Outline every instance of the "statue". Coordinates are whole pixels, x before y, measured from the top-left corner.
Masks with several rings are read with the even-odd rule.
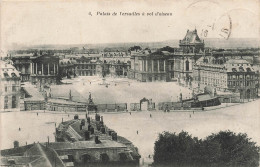
[[[72,100],[71,90],[70,89],[69,96],[69,100]]]
[[[180,93],[180,102],[182,102],[182,93]]]

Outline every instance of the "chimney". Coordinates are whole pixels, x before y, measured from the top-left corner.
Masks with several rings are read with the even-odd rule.
[[[112,140],[117,141],[117,133],[116,132],[112,132],[111,136],[112,134]]]
[[[74,120],[77,120],[79,116],[77,114],[75,115],[74,116]]]
[[[105,133],[105,127],[103,127],[105,126],[101,127],[101,131],[104,135]]]
[[[95,142],[96,144],[100,144],[101,142],[98,138],[98,136],[95,136]]]
[[[114,131],[113,130],[109,130],[108,133],[110,137]]]
[[[84,126],[85,126],[85,119],[82,119],[81,121],[81,125]]]
[[[88,131],[90,131],[90,128],[93,126],[89,125],[88,125]]]
[[[19,146],[19,142],[18,141],[14,141],[13,144],[14,144],[14,148],[18,148]]]
[[[96,126],[97,126],[97,130],[100,131],[101,127],[100,124],[97,123]]]
[[[91,134],[94,134],[94,128],[92,127],[90,127],[90,130]]]
[[[85,134],[85,140],[89,140],[90,138],[90,132],[89,131],[85,131],[84,136]]]
[[[96,121],[100,121],[100,116],[101,115],[97,114],[95,116]]]

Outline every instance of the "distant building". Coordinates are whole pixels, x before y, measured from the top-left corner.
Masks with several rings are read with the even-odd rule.
[[[61,59],[59,60],[60,72],[61,77],[71,78],[76,77],[76,60],[72,60],[65,58],[66,59]]]
[[[130,63],[126,63],[122,62],[119,60],[117,62],[115,61],[110,62],[111,66],[109,69],[109,71],[112,77],[113,76],[125,76],[126,78],[129,68],[130,70]]]
[[[204,53],[204,41],[202,41],[199,37],[197,33],[197,32],[196,28],[194,31],[187,30],[187,32],[184,38],[184,39],[179,41],[179,48],[174,52],[174,56],[170,59],[169,60],[171,75],[173,77],[177,79],[187,81],[192,80],[192,76],[193,66],[196,62]]]
[[[152,52],[148,49],[143,50],[131,51],[131,68],[129,71],[128,77],[131,79],[135,79],[142,82],[166,81],[169,81],[168,66],[168,60],[170,56],[172,53],[166,51],[162,51]]]
[[[59,77],[59,58],[54,56],[47,53],[48,54],[36,55],[30,58],[31,59],[31,63],[30,67],[31,73],[30,79],[32,84],[40,83],[43,85],[48,84],[48,85],[52,84],[56,84],[59,83],[60,78]]]
[[[21,81],[24,82],[29,81],[33,84],[39,83],[44,84],[57,84],[59,81],[59,58],[49,53],[43,53],[41,50],[40,53],[28,54],[17,54],[12,56],[11,58],[17,70],[20,71],[21,77]]]
[[[97,60],[94,60],[89,57],[84,56],[80,56],[82,57],[76,59],[76,64],[75,62],[76,70],[76,75],[79,76],[92,76],[96,75],[96,65]]]
[[[143,50],[137,46],[130,48],[131,58],[131,67],[128,77],[132,79],[136,79],[143,82],[164,81],[171,81],[176,80],[190,82],[192,81],[192,77],[193,65],[204,53],[204,42],[199,37],[196,29],[193,31],[188,30],[183,40],[179,40],[179,48],[175,48],[165,47],[153,52],[149,49]]]
[[[9,64],[1,60],[0,61],[0,86],[0,111],[19,111],[20,109],[20,86],[21,88],[20,81],[20,75],[19,73],[12,64]]]
[[[32,54],[16,54],[16,55],[11,57],[11,59],[13,62],[16,69],[20,72],[21,82],[23,82],[30,81],[31,69],[31,62],[32,62],[30,58],[34,55]]]
[[[210,86],[218,90],[223,91],[230,91],[240,93],[240,99],[249,99],[256,98],[258,93],[259,81],[259,73],[254,67],[254,66],[247,61],[243,59],[232,59],[228,60],[228,59],[224,57],[220,57],[216,58],[212,56],[205,57],[201,57],[194,66],[193,77],[194,75],[194,83],[199,87]]]

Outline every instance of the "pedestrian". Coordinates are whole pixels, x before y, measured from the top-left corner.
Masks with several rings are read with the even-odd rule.
[[[37,115],[38,117],[38,113],[37,111]]]
[[[194,115],[194,111],[193,109],[193,113]]]
[[[131,111],[129,114],[131,115]]]
[[[138,129],[137,131],[137,136],[138,134]]]
[[[191,119],[191,115],[190,113],[190,117]]]
[[[68,116],[69,118],[69,113]]]
[[[90,84],[91,86],[91,81]]]
[[[150,119],[152,117],[151,113],[150,115]]]
[[[19,131],[21,131],[21,128],[19,126]]]

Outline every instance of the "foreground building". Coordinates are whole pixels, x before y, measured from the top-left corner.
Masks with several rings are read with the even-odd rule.
[[[117,133],[112,130],[107,128],[104,124],[103,119],[100,115],[96,114],[95,121],[86,115],[86,119],[79,119],[77,114],[75,115],[73,120],[62,122],[56,129],[55,138],[57,142],[36,143],[20,147],[19,146],[19,142],[15,141],[12,149],[1,150],[1,164],[5,166],[30,166],[34,167],[39,166],[49,167],[53,166],[66,167],[81,167],[86,166],[99,167],[103,166],[105,167],[109,166],[113,167],[115,166],[119,167],[124,166],[131,167],[135,167],[139,166],[139,162],[140,156],[137,150],[130,141],[120,136],[117,136]]]
[[[6,62],[0,60],[0,96],[0,111],[19,111],[20,109],[20,84],[20,76],[18,71],[17,71],[13,65]]]
[[[206,57],[201,57],[198,62],[194,66],[194,73],[193,71],[194,81],[195,85],[201,88],[202,87],[209,86],[216,89],[220,91],[228,91],[240,93],[240,99],[251,99],[256,98],[258,94],[259,78],[259,73],[254,67],[254,66],[247,61],[243,59],[232,59],[228,60],[228,59],[224,57],[220,57],[216,58],[212,56]]]

